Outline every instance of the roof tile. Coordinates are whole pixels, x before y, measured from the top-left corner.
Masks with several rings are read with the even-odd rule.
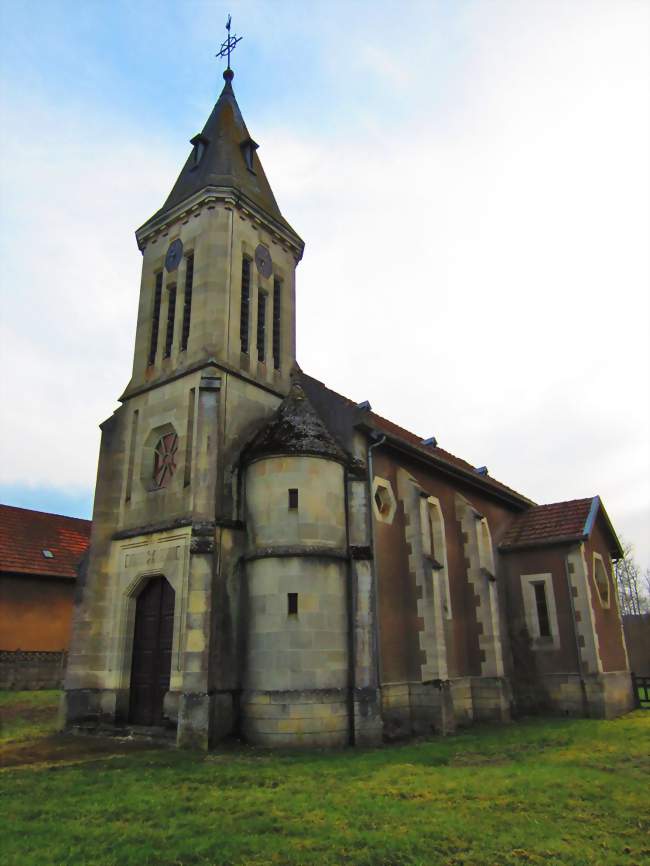
[[[503,549],[532,546],[538,543],[547,543],[557,540],[578,539],[584,537],[586,524],[594,498],[586,498],[550,504],[535,506],[517,516],[502,539],[500,546]]]
[[[17,573],[46,575],[56,577],[76,577],[78,565],[89,544],[91,527],[91,521],[0,504],[0,571]],[[46,558],[43,553],[44,549],[52,552],[53,558]]]

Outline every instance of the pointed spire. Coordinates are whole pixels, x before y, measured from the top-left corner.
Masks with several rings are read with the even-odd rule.
[[[306,396],[301,386],[294,381],[287,397],[283,400],[271,421],[258,432],[245,450],[244,463],[260,457],[285,454],[308,455],[327,458],[341,462],[346,462],[346,455],[327,429],[324,423]]]
[[[232,86],[234,73],[229,67],[223,74],[225,85],[201,133],[191,139],[193,149],[163,206],[153,217],[160,216],[207,187],[234,188],[273,218],[292,231],[289,225],[282,216],[256,151],[258,146],[249,133],[236,100]]]

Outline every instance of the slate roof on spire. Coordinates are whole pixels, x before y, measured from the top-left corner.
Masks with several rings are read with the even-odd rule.
[[[227,69],[224,73],[225,85],[201,133],[192,139],[194,147],[163,206],[152,218],[158,217],[207,187],[211,186],[233,188],[239,191],[285,227],[293,230],[282,216],[256,151],[257,145],[251,138],[236,100],[232,86],[233,71]],[[199,162],[195,160],[196,141],[205,148]],[[247,167],[247,149],[251,167]]]
[[[245,463],[262,456],[288,454],[295,455],[308,455],[328,458],[341,462],[346,462],[346,454],[337,443],[299,385],[294,382],[288,395],[280,405],[272,419],[259,431],[246,448],[243,457]]]

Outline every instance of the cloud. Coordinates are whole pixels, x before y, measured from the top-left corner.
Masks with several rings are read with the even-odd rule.
[[[463,99],[444,125],[428,111],[427,70],[422,71],[420,89],[408,92],[414,107],[407,121],[392,123],[387,112],[374,130],[350,118],[331,132],[296,137],[287,123],[258,132],[264,161],[286,215],[308,241],[298,280],[298,350],[302,367],[356,399],[370,399],[374,407],[422,435],[436,434],[442,445],[478,464],[487,463],[498,477],[541,502],[601,493],[622,534],[634,536],[640,557],[650,560],[647,535],[638,532],[640,513],[648,514],[648,235],[647,30],[628,7],[620,13],[592,3],[556,17],[541,13],[551,8],[490,4],[490,15],[480,14],[467,23],[470,87],[454,86]]]
[[[152,149],[136,128],[113,117],[91,115],[66,107],[31,102],[26,93],[21,104],[3,104],[3,166],[5,194],[2,209],[2,242],[4,303],[0,334],[2,363],[6,374],[2,379],[3,425],[0,482],[86,487],[94,481],[98,444],[98,423],[111,413],[129,377],[138,298],[140,255],[132,235],[134,220],[144,221],[160,200],[162,183],[168,183],[177,167],[164,144]],[[48,129],[46,136],[31,136],[30,129]]]
[[[648,12],[646,4],[582,2],[571,3],[403,4],[398,9],[407,47],[395,39],[395,6],[313,5],[293,22],[282,6],[245,2],[251,23],[241,57],[253,57],[258,48],[268,68],[256,109],[237,94],[283,212],[308,243],[298,274],[298,353],[303,368],[354,399],[369,399],[376,410],[481,466],[539,502],[601,494],[617,528],[636,543],[640,560],[650,563],[643,516],[648,514],[648,234]],[[4,430],[0,482],[82,486],[95,476],[98,422],[109,415],[129,376],[141,261],[131,233],[162,202],[179,170],[192,127],[172,136],[104,104],[51,103],[25,91],[4,108],[3,284],[2,363],[15,374],[3,380]],[[191,37],[204,39],[208,7],[197,6]],[[343,7],[351,10],[341,33],[336,17]]]

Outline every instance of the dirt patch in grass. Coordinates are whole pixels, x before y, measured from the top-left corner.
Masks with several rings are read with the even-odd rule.
[[[3,725],[10,725],[20,720],[27,724],[45,723],[56,719],[57,715],[57,707],[48,705],[42,706],[26,703],[17,703],[2,708],[2,721]]]
[[[0,748],[0,766],[4,769],[26,767],[52,768],[130,754],[160,748],[159,744],[109,737],[74,736],[63,734],[58,734],[35,741],[10,743]]]
[[[58,711],[60,692],[56,690],[35,690],[33,691],[0,691],[0,745],[29,740],[55,733],[58,722]]]

